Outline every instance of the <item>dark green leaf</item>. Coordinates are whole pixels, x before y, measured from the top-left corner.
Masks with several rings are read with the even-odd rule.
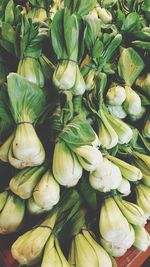
[[[118,71],[120,76],[125,82],[127,84],[130,86],[132,86],[135,81],[138,77],[142,71],[144,67],[144,63],[142,59],[138,53],[132,48],[123,48],[121,52],[121,54],[118,65]]]
[[[65,46],[63,34],[63,22],[64,12],[65,11],[62,10],[58,11],[54,17],[54,18],[51,25],[51,36],[53,48],[56,54],[58,59],[61,59],[63,57],[64,51],[64,46]]]
[[[62,131],[59,136],[59,139],[61,139],[65,141],[68,145],[71,145],[78,146],[91,144],[95,139],[95,134],[92,128],[89,123],[79,115],[79,116],[74,117],[74,118],[71,122],[66,125]]]
[[[43,111],[45,107],[46,101],[46,96],[43,90],[35,84],[34,84],[30,82],[26,79],[19,75],[15,73],[11,73],[7,76],[8,86],[8,92],[11,109],[13,117],[16,122],[24,121],[26,117],[30,121],[34,123],[38,118]]]

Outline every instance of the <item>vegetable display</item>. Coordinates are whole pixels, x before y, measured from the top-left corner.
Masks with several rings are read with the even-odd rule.
[[[20,266],[47,267],[117,267],[115,257],[123,256],[132,245],[142,251],[146,251],[150,245],[150,235],[144,227],[150,218],[150,72],[149,68],[150,52],[150,0],[123,1],[117,0],[106,0],[102,1],[92,0],[41,0],[28,0],[24,1],[2,0],[0,4],[0,170],[1,174],[0,185],[0,234],[7,235],[16,232],[16,239],[12,245],[11,250],[12,255]]]

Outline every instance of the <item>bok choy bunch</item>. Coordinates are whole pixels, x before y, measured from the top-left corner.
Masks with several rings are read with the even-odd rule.
[[[51,75],[54,67],[52,63],[42,54],[42,45],[43,41],[47,38],[48,34],[48,29],[47,25],[43,24],[41,23],[43,22],[33,22],[31,18],[27,18],[24,14],[22,17],[21,29],[20,32],[21,37],[20,42],[20,48],[19,57],[20,55],[19,63],[17,71],[18,74],[24,77],[28,80],[40,86],[41,88],[44,87],[45,81],[47,79],[52,76]],[[49,77],[46,76],[47,72],[49,72]]]
[[[101,242],[104,247],[107,251],[109,253],[113,256],[122,256],[127,250],[129,248],[132,246],[135,240],[135,235],[134,230],[130,223],[128,221],[124,216],[120,209],[113,198],[109,197],[104,200],[100,213],[99,228],[101,236]]]
[[[0,157],[2,160],[9,161],[10,164],[19,169],[22,169],[26,167],[30,167],[40,165],[44,162],[45,158],[45,152],[43,146],[36,133],[34,127],[34,125],[41,114],[42,113],[46,103],[46,96],[42,90],[39,87],[23,78],[19,75],[14,73],[10,73],[7,79],[8,83],[8,91],[9,99],[11,107],[12,115],[16,123],[16,126],[14,132],[2,146],[1,149]],[[5,154],[5,158],[3,157]]]
[[[84,80],[80,71],[78,63],[79,63],[79,59],[78,55],[79,51],[79,22],[77,16],[73,13],[72,16],[67,8],[57,12],[52,22],[51,27],[51,38],[54,51],[57,56],[58,63],[53,75],[53,82],[55,86],[58,90],[71,90],[76,95],[82,95],[86,88]]]

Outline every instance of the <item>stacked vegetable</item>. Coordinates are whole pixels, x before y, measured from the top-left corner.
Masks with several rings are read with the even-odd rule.
[[[140,250],[145,251],[150,245],[150,236],[144,227],[150,217],[150,77],[149,69],[150,45],[150,1],[126,1],[108,0],[100,1],[86,0],[24,1],[23,5],[18,5],[17,1],[9,0],[0,2],[0,161],[0,167],[7,174],[1,178],[0,209],[0,234],[8,234],[17,232],[17,237],[12,247],[12,256],[23,266],[45,267],[49,266],[66,267],[72,266],[81,267],[89,266],[93,267],[116,266],[115,257],[122,256],[133,245]]]

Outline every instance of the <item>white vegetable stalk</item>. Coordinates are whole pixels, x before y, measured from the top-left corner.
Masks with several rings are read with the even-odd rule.
[[[125,86],[126,98],[125,102],[124,103],[124,108],[127,113],[131,115],[138,115],[141,111],[141,100],[139,96],[131,87],[127,86]]]
[[[112,263],[110,257],[107,253],[94,239],[90,233],[91,232],[89,232],[85,230],[82,231],[82,232],[84,236],[91,245],[97,255],[99,264],[99,267],[107,266],[112,267]]]
[[[129,248],[133,243],[134,242],[133,237],[131,239],[131,234],[132,228],[125,217],[124,216],[118,206],[115,202],[113,198],[107,198],[109,199],[105,199],[102,205],[101,211],[100,214],[99,227],[100,233],[103,239],[110,242],[118,244],[119,248],[121,246],[126,248],[128,247]]]
[[[117,243],[110,242],[102,238],[101,237],[100,241],[105,250],[112,256],[117,257],[123,256],[126,253],[127,249],[126,247],[120,245],[119,247]]]
[[[118,86],[111,87],[108,91],[106,95],[106,99],[108,104],[112,106],[121,106],[125,100],[126,98],[126,93],[124,87],[118,85]]]
[[[122,180],[118,188],[117,187],[117,191],[123,195],[124,196],[128,196],[131,192],[131,188],[130,183],[127,179],[123,178],[122,179]]]
[[[94,147],[99,147],[101,144],[97,134],[94,132],[95,136],[95,140],[90,144]]]
[[[37,204],[33,198],[32,196],[30,199],[29,197],[27,204],[27,208],[30,214],[37,216],[39,214],[41,214],[48,211],[47,209],[44,209],[37,205]],[[53,207],[49,207],[49,210],[53,209],[51,208]]]
[[[54,178],[51,172],[48,170],[42,177],[41,179],[36,186],[33,193],[33,197],[38,206],[44,209],[48,209],[48,210],[58,203],[58,202],[60,198],[60,187],[56,180]]]
[[[146,224],[146,217],[142,209],[137,205],[131,202],[126,201],[121,198],[122,197],[116,196],[114,198],[121,211],[128,221],[130,223],[134,225],[143,226]]]
[[[146,108],[143,106],[141,106],[141,108],[138,114],[136,115],[132,115],[130,114],[129,116],[132,121],[136,121],[141,119],[144,115],[146,111]]]
[[[88,171],[92,171],[96,169],[102,161],[102,155],[98,148],[91,145],[83,145],[79,147],[71,146],[71,148],[73,151],[77,156],[81,165],[84,169]]]
[[[52,232],[53,227],[54,227],[57,215],[56,213],[50,217],[45,220],[41,225],[27,232],[22,235],[16,240],[12,246],[11,251],[14,258],[22,265],[33,265],[39,262],[41,258],[43,253],[44,247]]]
[[[60,86],[59,84],[59,89],[64,90],[68,90],[70,89],[75,85],[77,73],[77,66],[78,68],[77,64],[71,61],[68,61],[67,67],[66,68],[63,74],[60,78],[59,82]]]
[[[122,180],[121,172],[120,171],[118,167],[106,158],[103,158],[103,160],[94,171],[90,173],[89,177],[89,181],[92,187],[97,190],[101,192],[108,192],[112,190],[117,189],[120,184]]]
[[[118,142],[118,136],[117,134],[107,119],[103,111],[101,109],[100,113],[101,119],[98,124],[99,129],[98,130],[98,134],[100,142],[104,148],[109,149],[110,149],[116,146]]]
[[[27,199],[31,197],[33,192],[34,188],[38,182],[45,170],[45,167],[41,166],[39,167],[27,168],[21,171],[13,177],[12,178],[10,181],[9,186],[12,192],[13,192],[17,195],[23,199]]]
[[[63,267],[70,267],[70,266],[63,253],[61,249],[58,241],[54,235],[52,234],[47,242],[47,243],[45,247],[42,261],[41,266],[42,267],[48,267],[52,266]]]
[[[8,153],[11,145],[14,138],[15,133],[13,132],[5,142],[1,145],[0,150],[0,159],[5,162],[8,162]]]
[[[11,165],[19,169],[22,169],[26,167],[31,167],[40,165],[44,162],[45,158],[45,152],[43,146],[36,133],[32,125],[30,124],[25,123],[17,125],[17,127],[13,141],[9,151],[8,158]]]
[[[76,80],[73,88],[72,89],[73,94],[76,95],[83,95],[86,89],[86,87],[85,82],[78,66],[77,65],[76,76]]]
[[[119,159],[119,158],[111,156],[112,155],[107,155],[107,158],[112,162],[118,166],[120,170],[123,177],[128,180],[134,182],[142,179],[143,175],[140,169],[124,161]]]
[[[146,218],[150,218],[150,188],[143,184],[138,184],[136,187],[136,200],[139,207],[141,207],[145,214]]]
[[[44,80],[44,75],[42,71],[41,66],[38,60],[39,59],[36,59],[28,57],[24,57],[23,59],[19,61],[19,63],[17,73],[25,78],[31,82],[36,84],[40,86],[41,88],[44,86],[45,78]]]
[[[132,130],[126,123],[119,119],[113,116],[107,112],[105,112],[105,114],[110,124],[116,133],[118,137],[118,143],[121,144],[125,144],[130,143],[128,142],[132,139],[133,135],[133,131]]]
[[[109,112],[114,116],[120,119],[125,119],[123,118],[127,117],[127,113],[125,111],[122,106],[114,106],[108,105],[110,106],[107,106]]]
[[[25,210],[25,205],[23,200],[14,195],[9,195],[3,208],[0,214],[0,233],[3,234],[9,234],[17,231],[21,225],[23,221]]]
[[[144,227],[138,226],[134,226],[135,236],[135,241],[133,245],[138,249],[142,251],[146,251],[150,245],[150,235]]]
[[[110,12],[104,8],[99,7],[101,6],[96,6],[97,13],[99,18],[106,24],[113,22],[112,21],[112,16]]]
[[[64,186],[70,187],[75,186],[78,182],[82,175],[82,168],[79,162],[77,157],[73,151],[66,145],[64,141],[63,141],[55,143],[55,146],[53,158],[53,172],[54,176],[58,183]]]
[[[69,259],[69,263],[71,263],[73,267],[73,262],[75,262],[76,266],[84,267],[87,266],[101,267],[104,266],[112,267],[112,264],[109,256],[101,246],[96,242],[88,231],[83,230],[82,233],[77,234],[74,238],[72,242],[73,242],[71,248]]]
[[[135,239],[135,235],[134,230],[132,226],[130,226],[130,232],[128,234],[128,239],[127,237],[126,242],[127,243],[123,242],[120,244],[119,245],[116,239],[116,242],[114,242],[108,241],[102,238],[101,239],[100,241],[105,250],[112,256],[117,257],[123,256],[126,252],[128,248],[129,249],[132,245]]]
[[[94,89],[95,87],[94,76],[95,78],[95,70],[90,70],[87,75],[85,79],[86,90],[89,91]]]
[[[150,186],[150,156],[142,154],[138,152],[134,152],[135,157],[132,160],[134,165],[138,167],[141,171],[143,175],[143,183],[148,186]]]

